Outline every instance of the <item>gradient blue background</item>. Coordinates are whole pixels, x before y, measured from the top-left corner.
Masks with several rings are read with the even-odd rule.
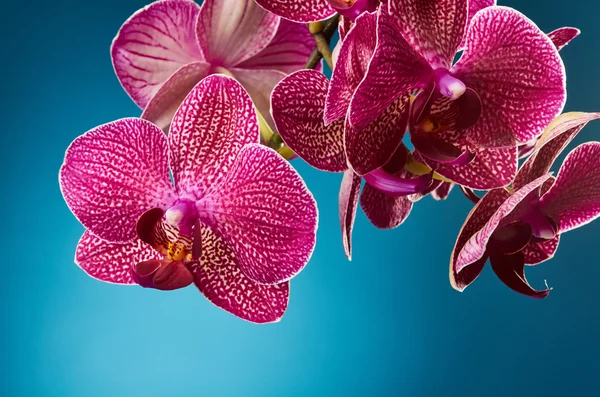
[[[427,198],[417,205],[408,221],[397,230],[384,232],[372,227],[361,212],[358,216],[354,237],[355,260],[348,264],[342,252],[337,215],[337,197],[340,175],[319,173],[300,161],[294,162],[316,196],[321,212],[317,249],[308,267],[294,280],[290,307],[281,324],[258,326],[241,321],[211,305],[193,288],[168,293],[104,284],[87,277],[73,262],[74,249],[83,229],[66,208],[58,188],[57,173],[70,140],[96,125],[140,112],[122,90],[112,70],[108,46],[123,21],[145,4],[145,0],[37,1],[3,3],[3,21],[0,25],[3,57],[1,166],[3,170],[1,243],[5,249],[0,279],[0,395],[5,396],[345,396],[452,396],[599,395],[600,317],[596,294],[600,277],[597,253],[600,221],[565,236],[555,259],[527,272],[534,286],[542,287],[545,278],[554,289],[545,301],[530,300],[505,288],[487,268],[481,278],[462,295],[448,285],[448,259],[457,233],[471,205],[456,190],[448,201],[439,203]],[[503,1],[521,10],[547,31],[566,25],[581,27],[584,34],[563,51],[569,78],[568,110],[600,110],[600,55],[600,3],[584,0]],[[599,137],[599,123],[586,127],[577,142]]]

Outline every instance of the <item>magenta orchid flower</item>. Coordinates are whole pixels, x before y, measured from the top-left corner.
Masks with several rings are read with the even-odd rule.
[[[408,123],[412,141],[422,161],[448,179],[472,188],[485,189],[506,185],[514,178],[517,170],[517,144],[527,142],[536,137],[562,109],[566,98],[564,65],[552,41],[522,14],[510,8],[494,6],[482,8],[473,15],[470,24],[468,5],[475,6],[466,0],[448,0],[432,3],[416,0],[389,0],[389,6],[379,9],[377,25],[377,44],[365,77],[349,98],[351,102],[347,118],[351,127],[346,133],[346,149],[350,163],[359,174],[366,174],[379,167],[391,156],[402,138],[401,133],[374,136],[368,127],[374,119],[385,113],[389,106],[408,94],[419,92],[411,107]],[[333,96],[325,116],[328,123],[341,116],[335,105],[339,98]],[[453,60],[462,43],[465,49],[458,62],[453,65]],[[342,47],[338,64],[342,61]]]
[[[314,249],[317,224],[317,206],[298,173],[276,152],[259,144],[259,127],[250,97],[237,81],[222,75],[213,75],[202,80],[185,99],[176,112],[168,138],[157,126],[143,119],[123,119],[95,128],[76,139],[68,149],[60,173],[61,188],[68,206],[87,230],[77,246],[76,263],[91,276],[104,281],[122,284],[139,284],[144,287],[169,290],[185,287],[192,283],[215,305],[243,319],[258,323],[278,321],[286,310],[289,292],[289,280],[305,267]]]
[[[488,192],[471,211],[459,234],[451,259],[450,268],[451,285],[461,292],[477,278],[489,257],[492,268],[500,280],[515,291],[536,298],[545,298],[550,289],[536,290],[528,282],[524,273],[525,265],[535,265],[553,257],[558,246],[560,235],[590,222],[600,215],[600,191],[589,186],[597,186],[600,182],[600,143],[592,142],[580,145],[566,157],[555,180],[548,172],[555,159],[583,127],[591,120],[600,118],[600,113],[568,113],[560,116],[550,124],[530,156],[520,169],[512,189],[495,189]]]
[[[137,12],[124,23],[113,42],[111,52],[114,69],[124,89],[139,107],[143,109],[142,117],[152,122],[167,132],[175,111],[192,88],[203,78],[210,74],[221,73],[233,76],[241,83],[251,96],[260,114],[270,122],[269,111],[269,99],[272,88],[287,74],[303,68],[314,46],[314,40],[306,26],[283,20],[257,6],[253,0],[205,0],[201,6],[191,0],[162,0],[151,4]]]
[[[350,20],[355,20],[361,13],[375,11],[382,1],[380,0],[255,0],[260,6],[273,13],[291,21],[306,23],[315,22],[323,20],[333,16],[336,12]]]

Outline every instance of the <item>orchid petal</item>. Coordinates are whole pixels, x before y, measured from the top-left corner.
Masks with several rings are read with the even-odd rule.
[[[339,215],[342,234],[342,241],[345,253],[349,261],[352,259],[352,235],[358,202],[362,178],[357,175],[351,170],[344,171],[339,193]]]
[[[282,72],[277,70],[260,70],[238,69],[231,69],[230,71],[233,75],[244,87],[250,96],[257,110],[267,122],[273,130],[275,125],[271,116],[270,109],[270,100],[273,89],[286,75]]]
[[[301,178],[291,165],[273,150],[258,144],[250,144],[242,149],[221,187],[215,190],[198,202],[200,218],[204,223],[216,228],[223,237],[232,247],[238,259],[240,267],[246,276],[256,282],[264,284],[276,284],[288,280],[301,271],[308,261],[315,246],[317,222],[317,208],[314,199]]]
[[[513,188],[517,189],[549,171],[555,160],[566,147],[590,121],[600,118],[600,113],[571,112],[562,114],[551,122],[539,139],[533,151],[525,163],[521,166],[513,184]]]
[[[459,49],[464,49],[466,45],[466,34],[472,20],[476,13],[485,8],[497,5],[496,4],[496,0],[468,0],[468,15],[466,25],[467,29],[465,31],[465,35]]]
[[[195,22],[200,8],[195,2],[187,0],[166,0],[156,2],[138,11],[123,24],[113,42],[111,50],[112,61],[116,73],[125,90],[138,106],[144,109],[150,100],[169,77],[183,66],[189,63],[203,60],[195,35]]]
[[[201,237],[204,248],[198,264],[194,269],[194,280],[197,287],[207,299],[218,307],[242,319],[255,323],[265,323],[278,322],[284,314],[288,304],[289,294],[289,282],[271,285],[262,285],[254,282],[245,276],[238,265],[238,261],[234,252],[229,244],[204,225],[201,229]]]
[[[432,173],[413,177],[404,177],[391,174],[382,169],[378,169],[364,176],[365,181],[374,188],[392,197],[400,197],[412,195],[423,191],[427,189],[433,184]]]
[[[519,293],[538,299],[545,298],[549,293],[550,289],[548,288],[540,291],[536,290],[530,286],[524,274],[524,263],[525,261],[523,252],[519,252],[509,255],[500,255],[496,256],[492,255],[490,259],[491,266],[495,273],[502,282],[510,288]]]
[[[355,91],[366,74],[368,66],[375,49],[377,38],[376,30],[377,22],[377,14],[363,13],[356,21],[341,44],[338,57],[332,75],[330,88],[328,92],[325,107],[325,123],[329,124],[346,116]]]
[[[539,135],[548,124],[561,112],[566,99],[564,64],[550,39],[531,21],[515,10],[507,7],[487,7],[476,14],[467,33],[467,49],[452,70],[454,75],[479,94],[483,109],[480,120],[467,131],[467,139],[476,146],[497,147],[513,146],[517,142],[524,143]]]
[[[275,88],[271,97],[272,113],[277,129],[283,140],[290,148],[309,164],[317,169],[334,172],[344,171],[348,168],[343,143],[344,121],[340,120],[326,127],[323,122],[324,104],[329,82],[322,73],[311,70],[303,70],[292,74],[284,79]]]
[[[448,165],[440,164],[436,166],[436,172],[445,178],[468,188],[482,190],[488,190],[509,185],[512,181],[517,173],[518,160],[517,155],[517,147],[511,148],[491,149],[479,149],[475,151],[475,156],[471,162],[465,165],[458,167]]]
[[[276,16],[259,7],[253,0],[205,0],[201,7],[196,27],[197,39],[205,58],[208,62],[226,67],[231,67],[249,59],[266,48],[276,34],[280,19]]]
[[[387,13],[387,7],[381,7],[378,12],[377,35],[377,45],[366,74],[356,91],[352,100],[349,112],[349,120],[351,125],[358,130],[365,128],[380,115],[401,96],[416,88],[422,88],[426,86],[432,77],[432,72],[431,68],[424,58],[419,55],[403,38],[395,19]]]
[[[455,265],[456,272],[460,272],[465,267],[475,262],[484,257],[488,241],[499,225],[502,220],[507,216],[532,192],[542,186],[544,182],[550,178],[550,173],[535,180],[517,191],[503,202],[483,227],[469,238],[458,254]]]
[[[167,134],[173,117],[178,108],[195,85],[209,74],[212,65],[205,62],[194,62],[183,66],[167,79],[156,92],[145,107],[141,117],[155,124]]]
[[[559,51],[571,42],[575,38],[582,32],[579,29],[570,27],[563,27],[548,33],[548,36],[552,41],[555,46]]]
[[[433,134],[425,133],[413,133],[411,136],[411,141],[419,154],[428,159],[443,165],[448,165],[452,167],[461,167],[470,163],[475,158],[475,153],[468,148],[463,150],[437,137]]]
[[[468,0],[389,0],[390,14],[396,18],[402,34],[406,41],[422,55],[433,68],[444,68],[449,69],[464,36],[468,13]]]
[[[167,163],[167,144],[165,135],[159,128],[144,120],[130,118],[120,120],[94,128],[74,140],[66,152],[65,159],[60,171],[59,179],[63,196],[72,212],[89,231],[105,240],[113,242],[128,242],[136,236],[135,227],[138,218],[144,211],[156,207],[166,209],[176,198],[170,181]]]
[[[504,189],[495,189],[484,195],[478,203],[473,208],[467,217],[460,231],[451,256],[450,269],[450,280],[452,287],[461,292],[475,280],[479,275],[488,257],[483,257],[467,265],[459,266],[459,255],[469,240],[479,231],[483,228],[498,209],[511,195]]]
[[[168,139],[170,154],[169,159],[176,187],[180,195],[187,194],[199,199],[210,191],[218,189],[233,165],[238,154],[245,144],[259,142],[259,128],[252,102],[243,87],[234,79],[221,75],[211,75],[203,80],[191,91],[175,114]]]
[[[600,186],[600,142],[588,142],[577,147],[567,156],[561,167],[554,184],[546,194],[539,200],[543,213],[551,218],[558,226],[560,234],[587,224],[600,216],[600,190],[596,187]]]
[[[160,290],[167,291],[179,289],[186,287],[193,283],[194,279],[192,274],[185,264],[179,261],[174,261],[158,268],[152,279],[153,287]]]
[[[359,130],[349,124],[348,118],[346,121],[344,141],[346,154],[348,162],[358,175],[365,175],[385,165],[393,155],[401,143],[408,124],[411,93],[405,93],[399,97],[365,129]]]
[[[381,229],[392,229],[401,225],[408,217],[411,211],[413,204],[411,200],[406,196],[400,197],[393,197],[381,192],[367,183],[364,187],[360,196],[360,205],[365,214],[374,226]]]
[[[558,247],[560,239],[560,234],[549,240],[540,242],[536,242],[532,241],[522,251],[525,257],[525,265],[535,265],[543,262],[552,258],[554,255]]]
[[[455,185],[454,183],[446,182],[442,182],[439,186],[431,192],[431,197],[432,195],[433,199],[437,201],[446,200]]]
[[[118,284],[136,284],[131,276],[131,270],[134,265],[139,262],[155,259],[162,259],[161,255],[151,247],[140,240],[136,239],[126,243],[110,243],[94,235],[88,231],[85,231],[80,240],[77,246],[75,257],[75,263],[90,276],[99,280],[106,282]]]
[[[356,20],[359,16],[366,12],[372,12],[376,11],[380,4],[382,0],[327,0],[338,13],[348,19],[352,21]]]
[[[269,11],[286,19],[297,22],[304,23],[317,22],[328,18],[334,15],[335,11],[327,0],[304,0],[300,1],[288,0],[255,0],[260,6]]]
[[[282,19],[280,23],[276,34],[267,47],[259,53],[251,58],[237,65],[237,68],[268,70],[266,69],[277,70],[289,74],[302,69],[308,60],[315,46],[314,38],[305,25]]]

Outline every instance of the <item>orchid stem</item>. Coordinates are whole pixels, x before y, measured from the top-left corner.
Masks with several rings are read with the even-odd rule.
[[[478,197],[472,189],[468,188],[465,187],[461,185],[460,188],[464,195],[471,201],[475,204],[476,204],[480,201],[480,197]]]
[[[331,60],[332,53],[330,46],[330,42],[337,29],[339,21],[339,13],[326,21],[322,30],[315,29],[314,26],[308,26],[315,39],[316,45],[304,68],[307,69],[313,69],[317,67],[321,59],[324,59],[328,66],[333,69],[332,58]]]

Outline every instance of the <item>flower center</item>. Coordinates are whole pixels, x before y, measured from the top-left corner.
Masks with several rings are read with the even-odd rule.
[[[460,80],[452,76],[447,69],[442,68],[435,70],[434,74],[437,88],[440,93],[445,96],[453,100],[460,98],[466,91],[466,87],[464,83]]]

